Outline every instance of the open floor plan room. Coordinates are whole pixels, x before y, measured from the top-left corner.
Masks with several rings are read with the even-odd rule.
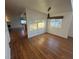
[[[6,35],[6,41],[4,42],[6,42],[5,46],[6,44],[6,57],[4,58],[9,59],[73,59],[73,19],[72,4],[71,0],[6,0],[6,4],[5,2],[6,8],[6,13],[5,18],[6,16],[6,31],[5,29]]]

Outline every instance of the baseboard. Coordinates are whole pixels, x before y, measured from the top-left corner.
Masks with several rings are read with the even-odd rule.
[[[34,36],[30,37],[28,37],[28,39],[32,39],[33,38],[41,35],[45,33],[46,32],[39,34],[38,34]]]
[[[58,37],[62,39],[68,39],[57,35],[46,32],[48,34],[52,35],[56,37]]]
[[[56,37],[63,39],[69,39],[67,38],[66,38],[53,34],[46,32],[41,34],[28,38],[30,39],[37,36],[44,34],[49,34]]]

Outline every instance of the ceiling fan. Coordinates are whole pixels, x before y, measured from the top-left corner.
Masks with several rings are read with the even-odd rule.
[[[48,10],[48,14],[47,18],[51,17],[50,16],[49,12],[51,9],[51,7],[49,7]]]

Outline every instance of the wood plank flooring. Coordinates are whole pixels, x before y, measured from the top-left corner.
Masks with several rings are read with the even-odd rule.
[[[52,35],[48,33],[45,33],[34,37],[29,39],[27,39],[27,37],[25,33],[25,31],[24,33],[22,29],[15,29],[10,32],[11,38],[10,46],[11,48],[11,59],[73,59],[73,40],[71,38],[67,39],[63,39]]]

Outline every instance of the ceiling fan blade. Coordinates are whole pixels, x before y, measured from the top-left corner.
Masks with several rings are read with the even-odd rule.
[[[48,10],[49,12],[51,9],[51,7],[49,7]]]
[[[51,18],[50,17],[49,11],[51,10],[51,7],[48,8],[48,13],[47,18]]]

